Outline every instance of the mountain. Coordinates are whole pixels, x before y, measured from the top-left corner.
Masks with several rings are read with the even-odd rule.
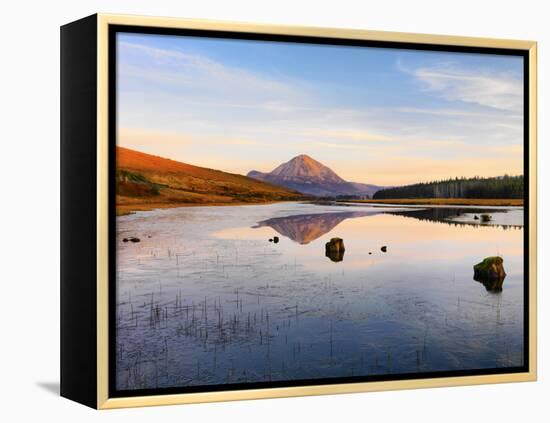
[[[269,173],[265,173],[254,170],[249,172],[246,176],[259,180],[281,186],[306,194],[322,197],[347,196],[367,196],[371,197],[374,193],[383,187],[372,185],[346,181],[329,168],[307,155],[303,154],[295,157],[289,161],[280,165]]]
[[[244,176],[192,165],[117,146],[116,151],[116,194],[117,213],[122,214],[137,210],[147,210],[160,207],[176,207],[190,204],[197,205],[260,203],[275,201],[296,200],[305,199],[304,195],[294,191]]]

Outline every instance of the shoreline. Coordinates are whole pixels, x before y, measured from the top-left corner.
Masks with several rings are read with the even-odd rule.
[[[116,217],[119,217],[134,214],[139,211],[151,211],[157,209],[182,208],[185,207],[218,207],[223,206],[266,205],[278,203],[302,201],[310,201],[308,200],[279,200],[275,201],[255,202],[220,202],[198,203],[151,203],[129,204],[116,204],[115,208],[116,212]]]
[[[524,199],[489,199],[445,198],[412,198],[410,199],[377,199],[365,200],[346,200],[336,201],[336,203],[376,204],[387,205],[407,205],[430,206],[478,206],[482,207],[487,206],[518,207],[523,207],[524,203]]]
[[[345,200],[330,201],[334,204],[340,205],[353,204],[370,204],[384,206],[460,206],[495,207],[523,207],[524,203],[523,199],[470,199],[448,198],[433,199],[422,198],[418,199],[395,199],[373,200]],[[214,207],[227,206],[266,205],[278,203],[302,201],[300,202],[316,202],[313,200],[309,199],[305,200],[282,200],[255,202],[219,202],[197,203],[147,203],[125,204],[116,204],[116,216],[119,217],[133,214],[139,211],[151,211],[157,209],[162,209],[186,207]]]

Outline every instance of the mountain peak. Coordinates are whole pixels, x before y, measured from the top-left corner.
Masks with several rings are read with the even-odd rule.
[[[306,154],[300,154],[296,156],[290,161],[295,160],[307,160],[316,161],[308,155]]]
[[[320,196],[351,195],[371,195],[376,187],[353,183],[346,181],[329,168],[306,154],[299,154],[288,161],[280,165],[270,172],[266,173],[255,171],[248,172],[248,176],[257,179],[293,189],[293,190],[311,195]]]
[[[273,170],[270,174],[278,176],[286,180],[306,180],[310,181],[340,183],[345,181],[330,169],[306,154],[301,154],[282,164]]]

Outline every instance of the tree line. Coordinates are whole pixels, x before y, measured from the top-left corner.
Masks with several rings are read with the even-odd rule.
[[[479,177],[469,178],[457,178],[390,188],[379,190],[373,195],[373,199],[421,198],[467,198],[520,199],[524,199],[524,175],[514,176],[504,175],[506,176],[483,178]]]

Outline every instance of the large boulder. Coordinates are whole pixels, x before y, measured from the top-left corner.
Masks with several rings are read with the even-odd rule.
[[[343,241],[341,238],[333,238],[325,244],[325,255],[333,261],[338,262],[343,260],[345,249]]]
[[[474,272],[474,280],[482,283],[488,291],[494,292],[498,292],[502,291],[503,282],[506,276],[506,273],[503,266],[503,257],[493,256],[486,258],[481,262],[473,266]]]
[[[486,257],[481,263],[474,265],[474,277],[478,276],[478,277],[482,278],[491,279],[497,279],[504,278],[506,275],[503,265],[503,258],[498,256]]]

